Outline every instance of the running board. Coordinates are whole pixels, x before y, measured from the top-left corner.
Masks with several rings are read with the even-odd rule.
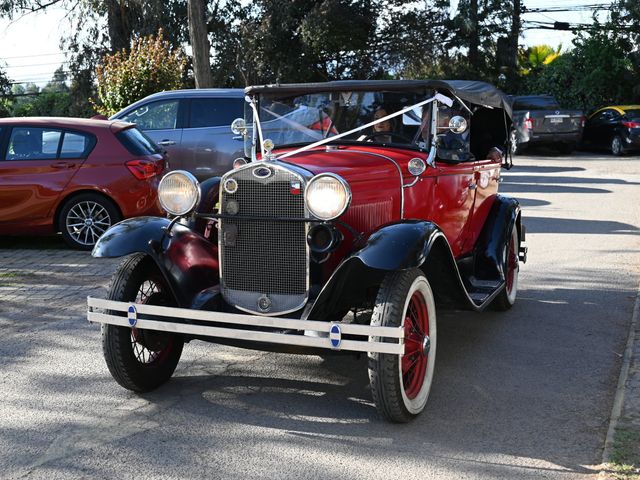
[[[206,311],[114,301],[87,297],[88,309],[87,316],[88,322],[206,337],[231,339],[276,344],[345,351],[382,353],[404,355],[404,327],[389,327],[306,320]],[[254,330],[256,328],[272,329],[268,331]],[[343,335],[349,335],[349,339],[343,339]],[[355,340],[351,337],[362,337]],[[243,327],[254,327],[249,329]]]

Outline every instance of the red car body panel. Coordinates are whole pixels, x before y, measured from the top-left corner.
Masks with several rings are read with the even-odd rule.
[[[427,153],[397,148],[359,146],[321,147],[288,157],[286,161],[306,169],[315,174],[331,172],[339,175],[347,181],[351,189],[352,199],[349,209],[340,219],[360,232],[372,232],[377,226],[405,219],[418,219],[429,218],[441,228],[448,240],[455,258],[471,253],[497,193],[501,163],[489,160],[463,162],[456,164],[436,162],[435,168],[428,167],[416,185],[400,189],[400,182],[406,186],[412,183],[415,177],[408,171],[408,163],[413,158],[427,159]],[[331,165],[325,164],[329,154]]]
[[[157,203],[157,187],[160,175],[140,181],[128,170],[125,162],[140,158],[162,160],[162,155],[136,156],[129,152],[114,134],[132,126],[124,123],[96,120],[57,118],[8,118],[0,120],[0,128],[3,132],[3,150],[0,154],[0,235],[36,233],[54,233],[56,226],[56,216],[63,203],[72,195],[82,192],[100,193],[113,201],[124,218],[143,215],[161,215],[162,211]],[[4,131],[14,127],[32,127],[68,130],[93,135],[97,141],[86,158],[39,160],[6,160],[7,137]]]

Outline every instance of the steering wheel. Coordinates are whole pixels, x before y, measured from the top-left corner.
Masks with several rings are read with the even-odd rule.
[[[394,142],[394,139],[398,139],[402,142],[399,143],[412,143],[412,140],[402,135],[396,133],[390,132],[374,132],[369,134],[364,137],[363,141],[368,141],[372,140],[377,137],[382,136],[391,137],[392,142]]]

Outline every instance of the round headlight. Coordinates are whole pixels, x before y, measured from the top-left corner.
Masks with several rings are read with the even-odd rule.
[[[309,210],[314,216],[322,220],[330,220],[338,217],[345,211],[349,204],[351,199],[351,192],[347,183],[340,176],[330,173],[315,176],[309,183],[306,190],[306,203]]]
[[[158,196],[161,207],[170,214],[178,216],[187,214],[193,210],[197,204],[200,198],[200,192],[198,180],[190,173],[185,171],[177,170],[165,175],[160,182],[158,189]]]

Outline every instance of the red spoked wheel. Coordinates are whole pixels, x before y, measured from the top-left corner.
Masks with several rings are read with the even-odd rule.
[[[428,318],[429,318],[426,303],[421,293],[417,292],[412,295],[410,300],[404,322],[405,340],[405,353],[402,357],[402,380],[406,396],[410,399],[414,399],[418,394],[422,388],[427,367],[428,361],[428,351],[430,344]]]
[[[503,267],[505,282],[505,287],[496,298],[491,306],[497,310],[504,311],[510,309],[515,303],[517,295],[519,270],[519,240],[517,228],[514,226],[504,247],[503,254]]]
[[[389,273],[381,284],[371,321],[371,325],[392,326],[402,326],[404,330],[404,342],[405,350],[403,355],[369,353],[369,374],[372,393],[378,412],[387,419],[396,422],[407,422],[416,416],[425,408],[433,379],[436,348],[436,323],[435,304],[429,283],[419,269]]]
[[[102,340],[104,357],[110,372],[116,381],[123,387],[136,392],[144,392],[152,390],[167,382],[172,375],[180,359],[184,343],[183,338],[179,335],[166,332],[155,331],[104,324],[102,328]],[[114,275],[108,294],[108,299],[126,302],[157,305],[172,306],[176,304],[164,278],[151,258],[143,254],[136,254],[126,259]]]

